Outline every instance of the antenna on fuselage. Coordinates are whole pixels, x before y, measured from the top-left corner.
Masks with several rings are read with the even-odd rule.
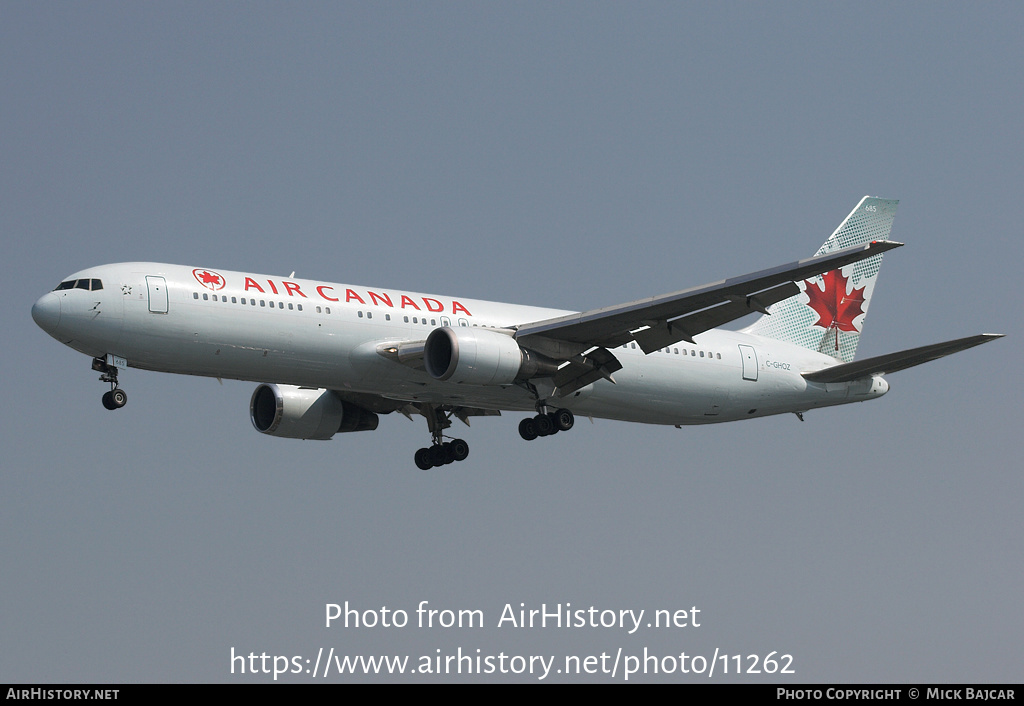
[[[294,271],[289,275],[289,279],[293,279],[295,276],[295,271]]]

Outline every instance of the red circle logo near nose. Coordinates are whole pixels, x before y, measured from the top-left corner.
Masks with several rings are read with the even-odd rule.
[[[218,273],[209,270],[197,268],[193,270],[193,274],[196,280],[203,286],[211,290],[216,291],[224,288],[226,284],[225,278]]]

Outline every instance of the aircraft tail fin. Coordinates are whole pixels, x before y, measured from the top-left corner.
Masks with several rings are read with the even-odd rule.
[[[882,253],[856,263],[796,283],[801,292],[768,308],[768,313],[744,330],[750,333],[788,342],[831,355],[845,362],[853,361],[882,260]],[[865,196],[815,254],[820,255],[844,248],[876,241],[888,240],[899,201]]]

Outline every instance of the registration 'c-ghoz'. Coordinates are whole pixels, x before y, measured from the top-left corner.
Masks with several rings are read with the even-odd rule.
[[[810,409],[873,399],[888,392],[885,375],[998,338],[999,334],[981,334],[861,360],[854,358],[884,253],[902,244],[888,240],[898,202],[865,196],[812,258],[647,299],[579,313],[396,290],[156,263],[122,263],[93,267],[71,275],[34,304],[31,316],[53,338],[93,358],[92,367],[111,388],[101,398],[106,409],[117,410],[128,401],[117,375],[123,367],[260,382],[249,401],[252,424],[262,433],[295,439],[328,439],[338,433],[375,430],[381,414],[423,415],[433,443],[415,452],[415,464],[424,469],[466,459],[469,444],[446,434],[453,421],[514,411],[529,413],[519,423],[519,435],[528,441],[571,429],[577,416],[677,426],[733,421],[783,413],[802,415]],[[754,312],[761,316],[741,331],[715,328]]]

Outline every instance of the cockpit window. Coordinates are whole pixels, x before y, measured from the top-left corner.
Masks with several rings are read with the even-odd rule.
[[[73,289],[81,289],[89,291],[98,291],[103,289],[102,281],[99,279],[80,279],[76,280],[70,280],[62,282],[56,287],[54,291]]]

